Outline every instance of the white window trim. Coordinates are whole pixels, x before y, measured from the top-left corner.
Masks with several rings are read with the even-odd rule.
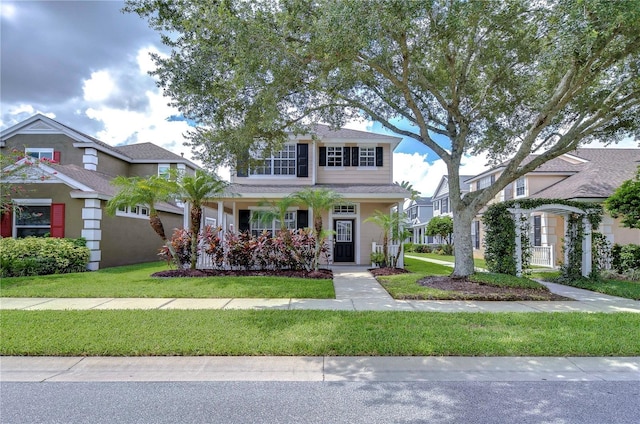
[[[344,169],[345,165],[344,164],[345,157],[344,156],[344,146],[342,145],[334,145],[330,146],[326,146],[326,163],[325,168],[328,169]],[[335,152],[340,152],[340,161],[341,165],[330,165],[329,162],[329,149],[334,149]],[[337,157],[337,155],[334,156]]]
[[[52,203],[52,199],[34,198],[36,199],[13,199],[13,203],[17,206],[46,206],[51,207]],[[40,226],[36,225],[26,226],[23,225],[19,226],[16,224],[17,216],[14,209],[14,212],[11,217],[12,237],[17,237],[19,227],[20,228],[47,228],[51,229],[51,221],[48,226]]]
[[[288,142],[283,144],[283,149],[272,153],[272,155],[268,157],[261,157],[261,150],[255,151],[252,155],[254,160],[265,161],[271,161],[270,174],[253,174],[254,170],[250,167],[246,177],[258,179],[269,179],[273,178],[284,179],[295,179],[296,177],[297,158],[296,143]],[[274,166],[273,162],[276,160],[293,160],[294,165],[292,174],[274,174]],[[289,148],[293,146],[293,158],[288,158],[286,159],[274,157],[273,153],[278,154],[282,152],[285,148]]]
[[[150,209],[146,206],[139,205],[135,207],[139,210],[136,212],[132,211],[132,207],[126,207],[125,212],[117,208],[115,216],[123,217],[150,220]],[[142,213],[146,209],[146,215]]]
[[[519,198],[526,197],[527,195],[527,182],[525,177],[521,177],[514,181],[514,198]],[[522,180],[522,184],[523,194],[518,194],[518,182]]]
[[[41,153],[50,153],[51,155],[51,159],[53,159],[54,152],[54,148],[25,148],[25,155],[30,156],[29,153],[38,153],[38,160],[42,159],[40,156]]]
[[[171,164],[167,163],[159,163],[158,166],[158,171],[157,175],[160,177],[161,177],[165,174],[161,172],[161,168],[167,168],[167,172],[169,172],[171,168]]]

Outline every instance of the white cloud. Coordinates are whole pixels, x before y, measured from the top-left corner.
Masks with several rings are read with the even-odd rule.
[[[84,97],[85,100],[91,102],[98,102],[106,100],[112,95],[116,88],[113,78],[107,70],[100,70],[102,71],[93,72],[90,79],[84,81],[83,87]]]

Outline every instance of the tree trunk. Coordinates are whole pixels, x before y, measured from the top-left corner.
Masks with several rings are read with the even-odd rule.
[[[176,253],[171,243],[171,240],[168,240],[165,234],[164,228],[161,220],[157,213],[158,212],[151,212],[149,220],[150,220],[150,224],[153,229],[163,241],[169,250],[169,251],[177,265],[177,260]]]
[[[191,205],[190,212],[191,223],[190,227],[191,231],[191,240],[190,263],[190,269],[196,269],[198,254],[197,250],[198,238],[201,223],[202,215],[202,210],[200,207]]]
[[[455,264],[452,277],[465,277],[474,273],[473,246],[471,236],[471,226],[475,213],[467,207],[461,211],[453,209],[453,232],[454,248]]]

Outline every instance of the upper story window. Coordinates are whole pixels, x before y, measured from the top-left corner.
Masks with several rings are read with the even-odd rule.
[[[41,160],[45,159],[52,160],[54,159],[54,148],[25,148],[25,155]]]
[[[444,214],[449,212],[449,198],[445,198],[440,200],[440,210],[441,214]]]
[[[525,179],[526,178],[522,177],[516,180],[515,185],[515,197],[520,197],[525,196]]]
[[[488,187],[495,182],[495,176],[493,175],[489,175],[491,176],[486,176],[477,181],[477,190],[483,189]]]
[[[266,158],[256,159],[254,164],[251,168],[251,175],[296,175],[296,145],[292,143],[288,143],[283,146],[283,149]]]
[[[376,167],[376,151],[375,147],[359,147],[359,167]]]
[[[333,167],[339,167],[343,166],[343,147],[327,147],[326,166]]]
[[[176,165],[178,174],[179,178],[180,177],[185,175],[186,173],[186,165],[184,164],[178,164]]]
[[[158,176],[163,178],[168,179],[170,174],[170,164],[158,164]]]

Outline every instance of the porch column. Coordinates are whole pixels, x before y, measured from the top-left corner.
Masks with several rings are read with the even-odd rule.
[[[521,220],[522,214],[518,206],[516,210],[514,217],[515,223],[516,243],[515,247],[516,265],[516,276],[521,277],[522,275],[522,248],[521,233],[522,235]]]
[[[567,240],[569,240],[568,230],[569,226],[569,214],[563,214],[564,234],[564,243],[563,247],[564,257],[564,265],[567,266],[569,261],[569,252],[567,248]]]
[[[592,270],[592,227],[589,221],[585,215],[582,220],[584,229],[584,236],[582,242],[582,276],[588,277]]]
[[[217,204],[217,225],[221,227],[223,229],[222,230],[223,235],[225,231],[224,212],[224,202],[222,201],[218,201]]]

